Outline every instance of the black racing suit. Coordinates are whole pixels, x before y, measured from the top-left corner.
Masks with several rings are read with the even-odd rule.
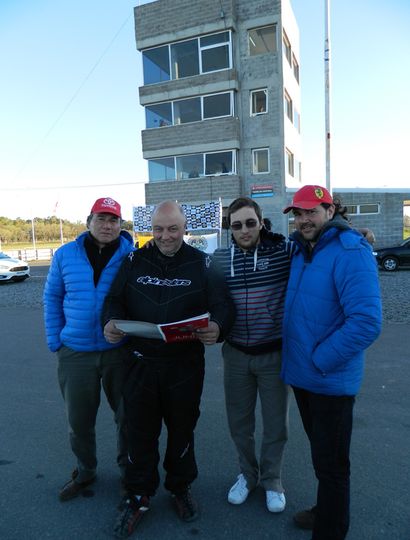
[[[183,491],[198,475],[194,452],[194,431],[200,412],[199,408],[204,376],[204,346],[198,341],[169,343],[159,340],[131,337],[127,345],[130,369],[124,389],[124,402],[129,441],[129,461],[127,465],[124,483],[128,491],[138,494],[154,495],[159,483],[158,465],[159,459],[158,442],[163,420],[167,427],[168,435],[164,467],[166,471],[165,488],[175,493]],[[179,251],[172,257],[163,256],[156,246],[138,250],[125,259],[105,301],[102,318],[104,323],[111,319],[126,319],[160,323],[165,323],[186,319],[209,311],[211,320],[217,323],[221,331],[220,341],[229,331],[234,319],[234,308],[223,275],[213,264],[209,268],[209,258],[202,252],[183,243]]]

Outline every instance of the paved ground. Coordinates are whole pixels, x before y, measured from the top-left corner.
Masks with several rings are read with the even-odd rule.
[[[109,539],[119,495],[119,482],[115,464],[114,430],[110,411],[104,401],[98,421],[99,479],[88,496],[63,504],[57,500],[58,487],[65,482],[74,464],[68,446],[63,404],[57,388],[55,356],[48,352],[45,344],[41,309],[8,308],[0,307],[1,335],[0,350],[0,540],[42,540]],[[238,471],[234,449],[227,433],[222,384],[222,366],[219,345],[208,348],[206,382],[196,440],[200,476],[193,488],[203,510],[200,519],[192,524],[181,523],[175,518],[167,493],[161,487],[135,538],[142,540],[183,540],[195,537],[201,540],[309,540],[309,533],[293,528],[291,515],[314,502],[315,485],[306,440],[293,401],[291,409],[291,428],[284,469],[284,479],[288,504],[284,514],[272,515],[265,509],[263,490],[256,490],[244,505],[235,508],[226,502],[226,494]],[[365,383],[357,400],[352,448],[352,520],[349,540],[410,540],[410,491],[409,484],[410,416],[409,400],[410,360],[410,334],[408,325],[390,324],[385,326],[382,336],[368,351]]]

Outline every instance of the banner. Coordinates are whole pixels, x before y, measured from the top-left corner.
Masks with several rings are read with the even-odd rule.
[[[200,205],[180,204],[187,219],[187,231],[198,230],[221,229],[222,214],[220,201],[210,201]],[[151,215],[155,207],[153,204],[146,206],[138,206],[133,208],[133,222],[134,232],[152,232]]]
[[[213,234],[195,235],[185,235],[184,240],[187,244],[200,250],[208,254],[213,254],[218,247],[218,233],[211,233]]]

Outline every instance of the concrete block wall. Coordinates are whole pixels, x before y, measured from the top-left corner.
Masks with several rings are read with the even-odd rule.
[[[194,77],[188,77],[176,80],[143,86],[139,88],[140,103],[144,106],[149,104],[202,95],[209,93],[215,93],[223,91],[234,90],[238,90],[238,75],[235,69],[220,71],[198,75]]]
[[[181,154],[181,147],[184,147],[184,153],[189,154],[210,151],[234,149],[239,148],[240,142],[240,128],[238,119],[231,117],[225,117],[216,119],[159,128],[155,128],[142,131],[142,137],[143,157],[146,159],[167,155],[172,156]]]
[[[351,216],[351,221],[353,226],[358,228],[367,227],[372,229],[376,237],[375,248],[380,247],[384,247],[400,243],[403,239],[403,205],[405,200],[410,200],[410,191],[384,191],[380,190],[364,191],[358,192],[353,190],[350,192],[345,189],[338,191],[336,187],[334,191],[334,196],[340,198],[343,205],[372,204],[380,203],[380,214],[356,215]]]
[[[138,49],[146,48],[157,45],[191,37],[192,36],[226,29],[234,25],[236,0],[158,0],[158,1],[140,6],[135,8],[135,30]]]
[[[146,204],[157,204],[164,200],[177,200],[181,203],[187,203],[198,204],[201,202],[222,199],[223,205],[227,205],[234,199],[240,195],[240,180],[238,176],[215,176],[213,177],[204,177],[197,179],[190,179],[172,182],[162,182],[150,183],[146,185]]]

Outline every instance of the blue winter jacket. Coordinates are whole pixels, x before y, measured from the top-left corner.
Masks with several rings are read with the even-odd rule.
[[[50,350],[54,352],[64,345],[76,351],[85,352],[108,350],[120,346],[110,344],[104,339],[101,323],[101,313],[104,300],[124,258],[133,248],[132,237],[125,231],[121,231],[119,246],[103,270],[96,287],[93,278],[93,268],[88,259],[84,245],[84,240],[88,232],[81,233],[76,240],[61,247],[56,251],[48,274],[44,292],[44,308],[47,343]]]
[[[298,244],[292,259],[290,277],[286,296],[283,335],[282,377],[285,383],[316,393],[330,395],[355,395],[359,390],[363,375],[364,351],[378,336],[381,330],[382,313],[377,268],[370,246],[360,233],[349,228],[344,220],[334,220],[329,223],[310,254],[300,235],[296,232],[291,238]]]

